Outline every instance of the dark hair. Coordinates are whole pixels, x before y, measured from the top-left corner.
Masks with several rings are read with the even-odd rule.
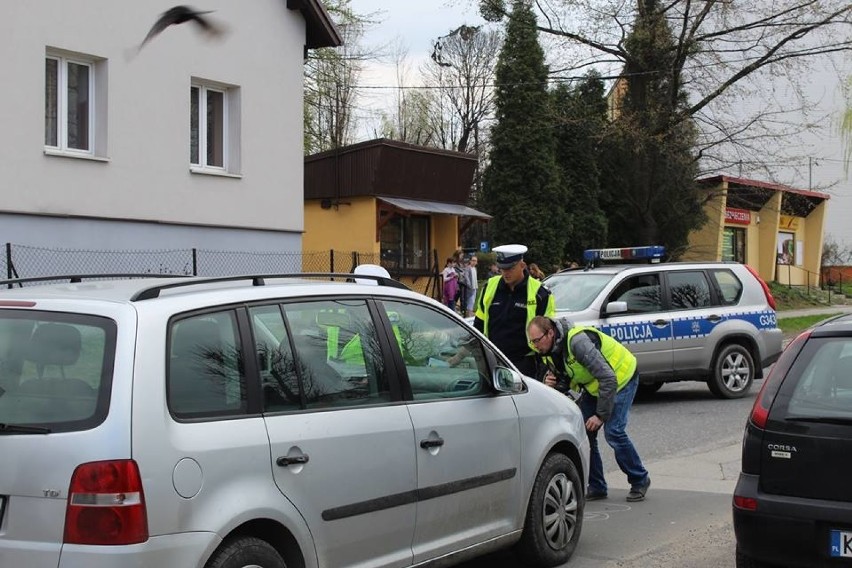
[[[545,316],[539,316],[534,317],[530,322],[527,327],[534,325],[542,330],[542,332],[546,333],[552,330],[555,326],[553,320]]]

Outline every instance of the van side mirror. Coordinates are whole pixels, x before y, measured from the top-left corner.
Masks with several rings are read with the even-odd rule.
[[[505,367],[498,367],[494,370],[493,377],[493,386],[497,391],[512,394],[517,394],[523,391],[523,383],[520,373]]]

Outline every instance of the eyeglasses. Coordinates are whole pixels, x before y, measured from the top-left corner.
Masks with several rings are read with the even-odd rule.
[[[538,345],[541,340],[549,334],[549,331],[545,331],[542,335],[537,338],[532,338],[531,336],[530,340],[534,345]]]

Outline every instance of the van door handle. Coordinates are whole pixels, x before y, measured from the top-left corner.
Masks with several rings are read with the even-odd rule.
[[[443,446],[444,442],[443,438],[438,438],[434,439],[424,439],[420,441],[420,448],[427,449],[435,447],[439,447]]]
[[[293,456],[284,456],[277,458],[276,462],[278,466],[286,467],[290,465],[305,464],[309,462],[309,456],[305,454],[301,455]]]
[[[652,322],[653,325],[659,327],[664,327],[668,325],[670,321],[662,319],[655,320],[657,321]]]
[[[722,317],[718,315],[714,314],[709,316],[706,319],[712,323],[716,323],[722,320]]]

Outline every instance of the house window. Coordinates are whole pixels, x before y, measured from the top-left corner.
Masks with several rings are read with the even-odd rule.
[[[395,217],[382,227],[380,236],[382,264],[389,268],[408,270],[426,271],[429,267],[429,232],[430,218],[426,216],[413,216],[407,217]]]
[[[95,66],[92,62],[58,56],[48,55],[45,59],[45,147],[61,151],[94,153],[95,79]]]
[[[240,128],[239,89],[232,86],[194,82],[190,88],[190,163],[193,171],[210,172],[224,171],[234,173],[239,172],[239,132]]]
[[[722,256],[721,260],[726,261],[733,261],[741,263],[745,263],[745,240],[746,234],[745,229],[741,228],[725,227],[724,230],[722,244]]]

